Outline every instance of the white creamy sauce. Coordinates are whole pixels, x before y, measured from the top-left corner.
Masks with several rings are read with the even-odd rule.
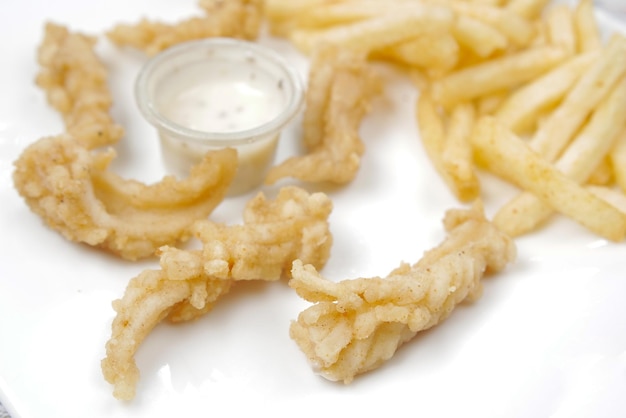
[[[208,65],[192,65],[178,70],[165,80],[157,103],[163,115],[177,124],[194,130],[215,133],[225,133],[243,131],[257,127],[271,121],[282,112],[287,101],[281,80],[271,76],[258,68],[252,62],[247,65],[212,64]],[[261,182],[266,171],[273,163],[279,132],[273,132],[265,138],[261,138],[253,143],[236,146],[238,154],[238,171],[229,191],[231,195],[247,192]],[[161,137],[165,162],[170,170],[182,177],[187,175],[191,164],[197,163],[207,151],[214,147],[174,138],[162,132]]]
[[[253,128],[271,120],[281,112],[285,101],[281,94],[278,82],[254,68],[244,68],[234,67],[229,71],[209,68],[200,75],[196,70],[187,75],[192,78],[183,80],[184,85],[179,92],[164,104],[162,111],[164,115],[176,123],[191,129],[208,132],[231,132],[245,130]],[[203,77],[195,83],[190,83],[194,77]]]

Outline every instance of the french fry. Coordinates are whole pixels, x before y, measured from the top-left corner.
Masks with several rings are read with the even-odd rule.
[[[584,127],[555,163],[556,168],[571,178],[580,183],[586,182],[593,172],[608,154],[613,147],[622,131],[626,128],[626,77],[625,75],[614,89],[598,106]]]
[[[593,4],[592,0],[580,0],[574,12],[574,24],[577,40],[577,47],[579,52],[585,52],[600,49],[602,45],[600,33],[597,22],[594,15]]]
[[[578,81],[560,105],[550,116],[535,134],[530,144],[533,150],[545,157],[548,161],[554,161],[571,140],[572,136],[580,127],[591,112],[626,72],[626,38],[620,35],[614,35],[604,49],[602,54]]]
[[[579,184],[585,183],[612,148],[619,135],[626,127],[623,117],[626,113],[626,76],[615,90],[598,107],[589,121],[559,159],[553,164],[554,168],[573,181]],[[535,229],[549,217],[552,211],[548,203],[529,192],[525,191],[501,208],[495,216],[494,221],[499,227],[514,236],[520,235]],[[622,123],[614,123],[621,118]]]
[[[595,195],[613,206],[617,209],[622,213],[626,215],[626,195],[622,192],[609,187],[590,185],[586,187],[586,188]]]
[[[478,115],[492,115],[502,104],[509,96],[508,91],[502,91],[494,93],[487,96],[484,96],[478,99],[476,105]]]
[[[451,114],[449,124],[442,151],[442,162],[443,168],[448,174],[450,178],[456,185],[454,189],[458,191],[458,196],[459,200],[467,202],[476,199],[480,193],[480,185],[473,162],[473,157],[470,136],[476,117],[473,105],[469,103],[462,103],[453,108]]]
[[[552,45],[560,47],[566,51],[569,54],[573,55],[577,50],[577,38],[574,26],[572,9],[568,6],[564,4],[558,4],[547,10],[547,15],[545,19],[548,29],[549,40]]]
[[[509,4],[506,7],[506,9],[528,19],[532,19],[538,17],[541,13],[544,8],[549,2],[551,0],[511,0]]]
[[[471,0],[472,3],[489,5],[490,6],[501,6],[504,4],[506,4],[507,0]]]
[[[565,59],[566,54],[559,48],[549,46],[529,49],[521,52],[486,61],[477,65],[456,71],[438,80],[433,83],[433,94],[435,99],[446,107],[503,90],[515,87],[544,73],[560,63]]]
[[[478,19],[466,16],[459,16],[456,21],[452,29],[454,35],[460,44],[480,57],[487,57],[492,55],[497,52],[505,50],[509,44],[508,39],[500,31],[488,24]]]
[[[610,185],[613,181],[613,169],[610,160],[607,156],[596,168],[592,173],[587,180],[587,185],[605,186]]]
[[[291,19],[307,11],[328,6],[334,3],[340,2],[342,0],[300,0],[296,1],[290,0],[265,0],[264,5],[264,12],[267,18],[271,21],[276,21],[288,19]]]
[[[417,102],[416,115],[420,131],[421,140],[427,155],[433,166],[453,194],[461,201],[468,201],[477,195],[476,185],[464,182],[458,182],[451,176],[443,162],[443,153],[445,146],[446,136],[444,120],[438,111],[436,104],[433,100],[429,92],[426,90],[421,92]]]
[[[558,104],[567,94],[582,74],[599,56],[599,52],[591,52],[570,59],[544,75],[530,82],[517,90],[508,97],[494,113],[497,118],[506,126],[518,134],[536,128],[538,118],[541,113]]]
[[[393,10],[386,14],[344,25],[336,26],[322,30],[294,30],[290,37],[291,41],[301,50],[308,54],[318,43],[328,43],[340,45],[343,47],[357,49],[368,53],[388,47],[401,42],[413,39],[425,33],[450,30],[454,21],[454,13],[447,8],[416,3],[409,11],[402,8],[397,11]]]
[[[495,174],[511,182],[526,191],[536,196],[550,208],[565,215],[599,235],[613,241],[622,241],[626,233],[626,216],[614,207],[598,197],[568,177],[551,164],[532,151],[526,143],[492,117],[483,117],[478,122],[472,138],[477,157],[482,165]],[[494,219],[494,223],[504,231],[514,236],[519,235],[512,231],[509,225],[498,222]]]
[[[531,41],[535,34],[535,29],[533,24],[527,19],[516,13],[503,8],[486,5],[456,1],[443,2],[459,14],[481,20],[497,29],[503,34],[512,42],[518,46],[527,46]]]
[[[264,13],[269,24],[269,30],[272,35],[277,36],[288,36],[292,31],[298,27],[299,20],[299,16],[305,15],[310,11],[320,9],[342,0],[301,0],[297,1],[287,0],[265,0],[264,7]]]
[[[398,7],[406,7],[410,8],[416,5],[412,2],[392,2],[394,3],[391,9],[389,3],[376,0],[357,0],[337,1],[333,3],[322,7],[311,8],[298,16],[298,26],[302,28],[321,28],[338,25],[342,25],[383,15],[394,9],[396,12]]]
[[[625,194],[626,192],[626,129],[617,140],[612,150],[609,155],[609,157],[613,170],[614,177],[617,184]]]
[[[381,56],[406,65],[420,67],[429,70],[429,72],[441,73],[446,72],[455,67],[459,59],[459,46],[456,40],[447,30],[443,32],[427,32],[411,40],[396,44],[382,50],[377,55]]]

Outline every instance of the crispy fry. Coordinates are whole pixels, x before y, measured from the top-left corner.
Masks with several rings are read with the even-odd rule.
[[[549,40],[552,45],[560,47],[570,55],[574,55],[577,50],[577,39],[574,26],[572,9],[568,6],[564,4],[557,4],[548,9],[546,18],[545,18],[548,29]]]
[[[587,184],[591,185],[602,186],[606,186],[612,184],[614,181],[613,172],[613,168],[610,159],[607,155],[594,170],[591,174],[587,180]]]
[[[458,13],[481,20],[495,28],[507,37],[514,44],[521,47],[529,45],[535,34],[535,28],[529,20],[516,13],[510,11],[505,8],[495,7],[483,4],[475,4],[459,1],[446,1],[445,3],[453,10]],[[444,0],[436,0],[436,2],[440,2]]]
[[[589,185],[585,187],[595,195],[610,204],[626,216],[626,195],[621,191],[609,187],[603,186]]]
[[[600,32],[595,18],[592,0],[579,0],[574,12],[574,26],[577,36],[577,48],[579,52],[586,52],[600,49],[602,46],[602,42]]]
[[[277,36],[288,37],[293,29],[303,26],[308,26],[301,17],[311,15],[314,11],[330,7],[334,4],[343,0],[300,0],[296,2],[291,0],[264,0],[264,12],[269,28],[270,34]]]
[[[492,55],[497,52],[505,50],[509,43],[506,37],[500,31],[488,24],[478,19],[467,16],[458,16],[453,27],[453,33],[459,43],[480,57],[487,57]]]
[[[101,363],[102,371],[107,381],[114,385],[114,396],[119,399],[132,399],[135,395],[135,388],[139,378],[139,371],[135,363],[134,356],[139,346],[156,325],[165,318],[175,322],[194,319],[210,310],[221,296],[228,292],[235,281],[248,280],[278,281],[284,274],[289,275],[292,262],[298,258],[321,269],[328,259],[332,242],[327,219],[333,207],[329,198],[322,193],[310,194],[301,189],[292,187],[281,189],[276,199],[269,202],[261,192],[247,204],[244,214],[244,225],[227,226],[203,220],[194,225],[194,234],[202,243],[202,249],[188,251],[167,247],[161,249],[160,270],[145,270],[130,281],[122,298],[113,303],[117,313],[112,325],[112,335],[106,345],[106,356]]]
[[[153,55],[177,43],[210,37],[231,37],[251,40],[257,38],[262,20],[262,0],[202,0],[198,3],[204,11],[204,16],[191,18],[176,24],[171,24],[149,21],[145,19],[134,25],[118,24],[106,34],[111,41],[120,46],[130,46],[142,50],[149,55]]]
[[[338,47],[328,46],[315,54],[311,67],[311,79],[304,118],[305,144],[310,150],[307,154],[290,158],[269,170],[265,180],[266,184],[272,184],[284,177],[292,177],[308,182],[331,182],[339,184],[350,182],[355,177],[360,165],[360,156],[364,151],[364,146],[360,138],[359,131],[361,120],[369,110],[371,98],[380,91],[380,79],[368,64],[362,54],[349,50],[342,50]]]
[[[472,3],[484,4],[492,6],[501,6],[507,3],[509,1],[507,0],[471,0]]]
[[[514,12],[523,17],[528,19],[532,19],[538,17],[541,13],[544,8],[549,2],[551,0],[511,0],[506,7],[507,10]]]
[[[472,137],[477,156],[482,166],[531,193],[552,209],[569,217],[599,235],[613,241],[623,240],[626,233],[626,217],[606,202],[598,198],[544,159],[533,152],[526,143],[503,126],[493,116],[480,119]],[[512,235],[516,235],[510,225],[495,221],[498,226]]]
[[[189,228],[194,221],[207,217],[223,199],[236,170],[237,160],[235,151],[229,149],[208,154],[200,164],[194,167],[187,179],[179,181],[167,176],[160,182],[149,186],[130,180],[125,180],[106,170],[114,155],[112,150],[99,154],[91,152],[72,137],[66,134],[60,136],[41,139],[28,147],[15,163],[14,180],[15,186],[33,212],[37,213],[48,225],[70,240],[104,248],[124,258],[132,260],[153,255],[160,246],[186,240],[190,234]]]
[[[515,87],[544,73],[560,63],[564,60],[565,54],[560,48],[550,47],[537,47],[514,54],[486,61],[474,66],[453,72],[434,82],[433,87],[433,96],[436,101],[446,106],[451,106],[458,103],[476,98],[505,89]]]
[[[455,67],[459,59],[459,45],[453,35],[447,31],[442,32],[426,32],[413,39],[396,44],[377,52],[374,56],[380,56],[405,65],[421,67],[432,73],[445,73]]]
[[[359,21],[322,30],[310,30],[302,29],[294,30],[290,35],[290,39],[298,48],[306,53],[311,53],[318,44],[332,44],[361,51],[368,54],[401,42],[413,39],[424,33],[431,32],[444,31],[452,27],[454,15],[448,8],[415,3],[411,9],[401,8],[397,10],[391,10],[386,14]]]
[[[555,106],[565,97],[581,76],[600,55],[596,51],[574,57],[540,77],[539,77],[513,92],[499,107],[494,114],[501,122],[516,133],[520,133],[536,129],[536,125],[540,115],[545,111]]]
[[[577,82],[563,101],[536,133],[531,141],[531,148],[550,161],[554,161],[568,144],[574,134],[580,127],[591,112],[615,85],[626,72],[626,38],[620,35],[614,35],[604,49],[602,54]]]
[[[616,182],[623,192],[626,193],[626,129],[618,139],[617,139],[614,147],[610,153],[609,156]]]
[[[474,108],[469,104],[460,105],[454,109],[450,129],[446,131],[445,123],[428,91],[422,91],[418,99],[416,112],[422,143],[431,163],[453,194],[461,201],[471,201],[478,197],[480,186],[471,161],[471,150],[468,137],[474,120]]]
[[[347,24],[375,17],[389,12],[390,8],[389,3],[381,2],[377,0],[335,0],[332,4],[322,5],[317,5],[300,11],[292,19],[297,20],[296,27],[314,29]],[[402,8],[411,8],[415,6],[415,3],[409,2],[394,2],[393,9]]]
[[[478,115],[490,115],[494,113],[510,96],[508,91],[504,90],[505,91],[496,92],[486,96],[481,97],[476,100],[476,105]]]
[[[626,115],[626,76],[620,84],[599,106],[592,116],[589,122],[577,136],[559,159],[554,164],[555,168],[579,184],[585,183],[610,151],[618,136],[626,127],[626,123],[613,123],[622,115]],[[552,213],[551,207],[530,192],[523,192],[498,211],[494,218],[494,223],[506,232],[514,236],[529,232],[545,221]]]
[[[45,91],[50,105],[62,114],[67,131],[82,144],[90,149],[113,144],[119,141],[124,133],[122,127],[114,123],[108,111],[113,102],[107,86],[107,70],[95,54],[93,50],[97,38],[70,32],[65,27],[51,23],[45,25],[44,38],[38,50],[38,60],[41,67],[36,79],[36,84]]]
[[[459,190],[459,199],[462,201],[471,201],[477,198],[480,192],[480,184],[478,180],[473,162],[472,148],[470,142],[470,136],[475,120],[475,111],[473,106],[468,103],[455,106],[451,113],[449,125],[442,152],[442,163],[444,168],[451,178],[457,185],[455,190]]]
[[[297,1],[289,0],[265,0],[264,11],[266,16],[270,22],[286,20],[292,20],[302,13],[307,13],[312,10],[320,9],[324,9],[331,6],[334,3],[340,2],[343,0],[301,0]]]
[[[385,278],[362,278],[332,282],[321,277],[314,267],[299,261],[294,262],[289,284],[301,297],[315,304],[299,314],[297,321],[291,322],[290,335],[311,362],[327,379],[349,383],[358,374],[377,368],[392,356],[401,344],[413,338],[418,332],[432,327],[446,319],[457,305],[468,299],[476,299],[480,294],[481,287],[480,280],[486,272],[497,273],[516,257],[514,243],[484,218],[480,205],[475,205],[473,209],[449,211],[444,221],[448,236],[439,246],[427,252],[419,262],[411,266],[404,263]]]

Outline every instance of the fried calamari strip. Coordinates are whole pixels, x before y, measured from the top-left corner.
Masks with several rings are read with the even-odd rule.
[[[448,236],[439,246],[427,252],[419,262],[413,265],[403,264],[384,278],[377,278],[346,280],[336,283],[322,278],[313,267],[299,261],[294,262],[290,284],[300,296],[315,304],[301,313],[290,329],[290,334],[312,363],[329,379],[349,383],[358,374],[374,369],[393,356],[398,347],[421,331],[429,328],[444,320],[458,304],[469,298],[478,298],[481,288],[480,280],[485,272],[497,272],[514,259],[516,251],[513,241],[484,218],[481,205],[477,204],[470,210],[452,210],[447,212],[444,223]]]
[[[259,280],[274,281],[289,273],[293,260],[300,259],[321,269],[329,257],[332,240],[327,219],[332,209],[330,198],[321,193],[310,194],[297,187],[282,188],[275,200],[267,200],[261,192],[246,205],[243,225],[228,226],[207,220],[199,221],[194,225],[194,235],[204,244],[202,249],[189,251],[168,247],[161,248],[160,270],[146,270],[130,281],[122,299],[113,302],[117,314],[112,325],[112,335],[106,346],[106,357],[102,362],[102,370],[106,380],[114,385],[114,397],[121,399],[133,399],[139,374],[134,358],[139,345],[156,325],[165,318],[175,322],[193,319],[209,311],[218,298],[227,292],[236,280]]]
[[[317,49],[312,58],[303,125],[303,141],[309,152],[302,156],[293,157],[270,169],[266,179],[266,184],[273,184],[283,177],[293,177],[306,182],[331,182],[341,184],[350,182],[355,177],[360,165],[360,157],[365,150],[359,134],[359,129],[362,119],[369,110],[371,100],[381,89],[380,79],[369,65],[364,54],[350,50],[327,45]]]
[[[62,233],[67,239],[107,249],[124,258],[132,260],[153,255],[160,246],[174,244],[191,236],[190,228],[195,220],[206,218],[223,199],[236,171],[237,159],[235,150],[211,153],[193,169],[187,179],[180,181],[168,176],[156,184],[147,185],[131,180],[126,180],[106,170],[115,153],[111,150],[98,153],[93,149],[118,142],[123,133],[122,128],[115,124],[108,112],[112,101],[107,85],[107,71],[94,52],[95,38],[70,32],[64,27],[48,23],[38,56],[42,67],[36,82],[46,91],[49,103],[63,115],[68,133],[44,138],[28,146],[16,161],[13,176],[15,187],[31,209],[40,216],[52,228]]]
[[[97,153],[89,150],[67,133],[56,137],[44,138],[30,145],[16,161],[13,177],[16,188],[33,212],[37,213],[49,226],[63,234],[67,239],[104,248],[124,258],[132,260],[153,255],[159,247],[188,239],[191,233],[190,228],[195,220],[207,217],[223,199],[236,171],[237,162],[236,151],[229,149],[207,154],[202,162],[192,169],[189,178],[179,181],[169,176],[152,185],[145,185],[136,181],[123,179],[106,169],[114,156],[113,150]]]
[[[106,34],[111,41],[120,46],[130,46],[142,50],[149,55],[153,55],[169,47],[182,42],[212,37],[228,37],[252,40],[257,38],[262,22],[262,0],[200,0],[199,4],[204,12],[204,16],[193,17],[176,24],[170,24],[158,22],[152,22],[145,19],[134,25],[119,24]]]
[[[49,22],[45,27],[44,38],[38,50],[38,60],[41,67],[36,79],[36,84],[45,91],[50,105],[60,112],[64,119],[66,130],[86,147],[91,149],[116,143],[124,134],[123,128],[115,123],[109,113],[112,100],[107,84],[107,70],[93,50],[97,38],[69,32],[67,28]]]

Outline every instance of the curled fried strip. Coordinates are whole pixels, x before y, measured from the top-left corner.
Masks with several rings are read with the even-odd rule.
[[[340,184],[350,182],[355,177],[360,165],[360,157],[365,150],[359,134],[359,129],[362,119],[369,110],[371,100],[381,89],[380,79],[369,65],[364,54],[348,49],[341,49],[335,46],[325,45],[317,49],[313,55],[312,59],[303,125],[304,133],[304,144],[309,149],[306,155],[293,157],[270,169],[266,179],[266,184],[273,184],[283,177],[292,177],[308,182],[331,182]]]
[[[202,243],[203,249],[189,251],[168,247],[161,248],[160,270],[147,270],[130,280],[123,297],[113,303],[117,314],[112,325],[112,335],[106,346],[106,356],[101,365],[105,379],[114,385],[114,396],[119,399],[133,399],[139,374],[134,358],[139,345],[156,325],[165,318],[175,322],[193,319],[209,311],[218,298],[227,292],[235,281],[248,280],[274,281],[289,273],[292,262],[298,258],[321,269],[328,259],[332,242],[328,221],[332,206],[330,199],[322,193],[310,194],[296,187],[282,188],[275,200],[269,200],[261,193],[248,202],[244,214],[244,225],[227,226],[206,220],[198,221],[194,227],[194,234]]]
[[[142,50],[149,55],[153,55],[177,43],[211,37],[228,37],[252,40],[257,38],[262,20],[262,0],[202,0],[198,3],[204,11],[204,16],[193,17],[176,24],[171,24],[149,21],[145,19],[134,25],[119,24],[106,34],[111,41],[120,46],[130,46]]]
[[[123,128],[115,123],[109,114],[112,100],[107,84],[107,70],[93,51],[96,38],[68,31],[65,27],[51,23],[45,25],[45,34],[38,51],[38,60],[41,67],[36,79],[36,84],[45,91],[49,104],[62,114],[68,132],[89,149],[116,143],[123,135]]]
[[[42,67],[36,82],[46,91],[49,103],[63,115],[68,133],[52,137],[43,138],[29,146],[15,162],[13,178],[15,186],[30,208],[52,228],[62,233],[67,239],[107,249],[124,258],[132,260],[153,255],[160,246],[174,244],[191,236],[190,227],[196,219],[206,218],[223,199],[235,173],[237,164],[236,151],[228,150],[209,154],[191,172],[187,179],[179,181],[169,176],[151,186],[122,178],[106,170],[115,153],[111,149],[97,154],[93,149],[118,142],[123,133],[122,128],[115,124],[108,112],[112,101],[107,85],[107,71],[94,52],[95,38],[71,32],[59,25],[48,24],[39,51],[39,61]]]
[[[235,173],[237,162],[236,151],[228,149],[207,154],[202,162],[193,168],[188,178],[179,181],[169,176],[152,185],[145,185],[136,181],[123,179],[106,169],[114,156],[113,150],[101,153],[91,152],[67,133],[56,137],[44,138],[30,145],[16,161],[13,177],[16,188],[33,212],[37,213],[52,228],[63,234],[67,239],[107,249],[124,258],[132,260],[153,255],[159,247],[188,239],[191,234],[190,228],[195,220],[207,217],[223,199]]]
[[[314,267],[299,261],[294,262],[290,284],[300,296],[315,304],[302,312],[290,327],[290,334],[312,363],[329,379],[351,382],[356,375],[376,368],[391,357],[402,343],[410,339],[418,332],[429,328],[444,320],[458,304],[469,298],[477,298],[481,292],[480,279],[486,271],[497,272],[516,257],[514,242],[484,218],[480,204],[476,204],[471,210],[453,210],[447,212],[444,223],[449,236],[439,246],[427,252],[419,262],[413,265],[403,264],[384,278],[363,278],[333,282],[321,277]]]

